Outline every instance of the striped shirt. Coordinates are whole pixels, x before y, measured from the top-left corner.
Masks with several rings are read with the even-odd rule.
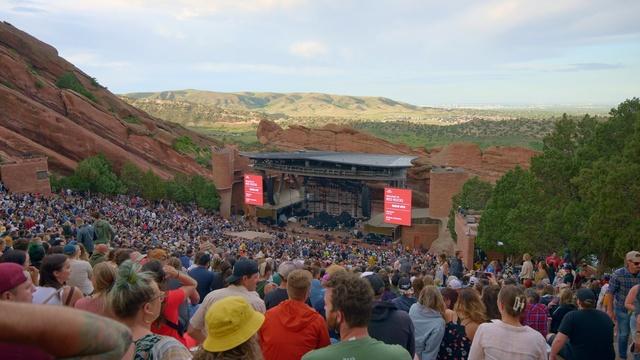
[[[612,274],[607,292],[608,293],[614,295],[614,310],[626,312],[624,305],[626,296],[634,285],[640,284],[640,272],[635,274],[630,273],[626,267],[618,269]]]

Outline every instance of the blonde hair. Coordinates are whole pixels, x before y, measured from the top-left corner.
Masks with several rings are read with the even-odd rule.
[[[302,301],[306,300],[305,297],[311,285],[312,277],[311,273],[306,270],[295,270],[290,272],[287,278],[287,293],[289,298]]]
[[[531,259],[531,255],[527,253],[526,252],[523,256],[523,260],[526,261],[532,260]]]
[[[429,285],[430,286],[425,286],[418,296],[418,303],[424,307],[434,310],[441,314],[444,319],[445,317],[445,309],[446,307],[442,296],[439,290],[435,286]]]
[[[559,296],[559,304],[562,305],[569,304],[573,304],[574,302],[574,298],[572,289],[566,288],[562,290],[561,289]]]
[[[480,297],[476,291],[472,289],[462,289],[458,295],[458,298],[455,304],[454,309],[462,318],[467,319],[479,324],[487,321],[488,319],[486,312],[486,309]]]
[[[93,274],[95,293],[108,293],[112,287],[115,281],[117,276],[117,272],[116,268],[112,265],[106,262],[102,262],[95,265],[93,269]]]
[[[154,282],[154,274],[147,272],[140,272],[140,265],[130,260],[126,260],[119,267],[116,280],[108,295],[108,301],[110,308],[117,317],[124,319],[128,319],[134,317],[144,304],[150,301],[157,294],[152,285]]]

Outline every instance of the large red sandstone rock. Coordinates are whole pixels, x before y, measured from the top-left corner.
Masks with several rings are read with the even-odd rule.
[[[180,154],[171,147],[177,137],[188,136],[201,147],[218,147],[222,144],[177,125],[156,119],[142,111],[127,104],[57,54],[56,49],[15,28],[4,21],[0,25],[0,110],[0,154],[7,158],[18,158],[26,153],[43,154],[50,158],[50,170],[68,175],[77,165],[77,161],[102,152],[118,168],[130,161],[144,170],[150,169],[163,178],[171,178],[175,173],[198,174],[211,178],[211,171],[199,165],[192,156]],[[70,90],[61,90],[54,84],[66,72],[72,72],[84,87],[97,98],[94,102]],[[138,124],[124,121],[128,117],[136,117]]]

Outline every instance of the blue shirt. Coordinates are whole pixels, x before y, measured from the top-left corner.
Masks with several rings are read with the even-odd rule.
[[[612,274],[607,292],[608,293],[614,295],[614,310],[626,312],[624,305],[626,296],[627,296],[631,288],[635,285],[640,284],[640,272],[636,274],[630,273],[626,267],[618,269]]]
[[[197,287],[196,287],[200,297],[200,304],[209,292],[225,287],[223,283],[222,278],[219,274],[213,272],[201,266],[197,266],[188,272],[191,277],[197,281]]]

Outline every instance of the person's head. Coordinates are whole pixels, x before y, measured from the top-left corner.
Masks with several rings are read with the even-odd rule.
[[[570,288],[566,288],[562,290],[561,290],[559,294],[559,304],[562,305],[566,305],[573,304],[574,302],[574,296],[573,292]]]
[[[259,277],[263,279],[268,279],[272,274],[272,267],[271,262],[267,261],[263,261],[259,266]]]
[[[310,272],[306,270],[294,270],[290,272],[287,278],[287,294],[290,299],[305,302],[308,296],[309,296],[312,278],[312,276]]]
[[[278,275],[279,273],[282,279],[282,282],[286,283],[289,274],[296,269],[296,264],[292,261],[286,261],[284,262],[278,266]]]
[[[131,259],[131,254],[135,251],[131,249],[127,249],[123,248],[124,249],[118,249],[113,253],[115,262],[118,267],[123,263],[126,261]]]
[[[97,244],[94,249],[94,253],[97,253],[105,255],[109,252],[109,249],[107,245],[102,243],[98,244]]]
[[[428,274],[426,275],[425,275],[421,278],[415,278],[421,280],[421,285],[420,283],[419,289],[416,289],[414,285],[414,292],[416,295],[420,293],[420,292],[424,286],[432,285],[436,286],[435,285],[434,277],[432,275]]]
[[[413,288],[412,283],[409,277],[405,276],[399,278],[397,285],[398,290],[400,294],[404,296],[409,297],[413,296],[414,292]]]
[[[523,256],[523,261],[530,261],[531,259],[531,255],[527,253],[526,252]]]
[[[149,251],[147,255],[148,259],[151,260],[157,260],[161,262],[164,265],[169,258],[168,254],[165,250],[161,249],[154,249],[150,251]]]
[[[447,257],[446,254],[442,253],[438,255],[438,261],[439,263],[443,263],[447,261]]]
[[[94,292],[100,294],[105,294],[109,292],[113,285],[117,276],[117,269],[111,264],[106,262],[102,262],[97,264],[93,267],[93,275],[92,280],[94,288]]]
[[[458,259],[462,259],[462,251],[458,250],[456,251],[455,252],[455,257]]]
[[[70,242],[63,247],[63,251],[64,255],[66,255],[70,258],[74,258],[78,257],[80,253],[80,249],[79,248],[75,242]]]
[[[576,297],[579,309],[591,309],[595,308],[597,302],[597,298],[595,294],[592,290],[586,288],[582,288],[576,291]]]
[[[459,317],[466,319],[469,319],[474,322],[479,324],[487,321],[488,319],[485,307],[478,293],[473,289],[468,288],[466,289],[462,289],[458,295],[458,298],[454,308]]]
[[[29,266],[29,257],[27,252],[20,250],[9,250],[3,254],[0,258],[0,263],[13,263],[18,264],[24,267]]]
[[[445,307],[451,310],[453,310],[455,304],[458,298],[458,291],[455,290],[450,288],[442,288],[441,290],[441,294],[443,298],[444,304],[445,302]]]
[[[527,289],[525,293],[526,294],[527,302],[531,304],[535,304],[539,303],[540,299],[540,295],[538,293],[535,289],[529,288],[531,289]]]
[[[343,271],[335,271],[329,278],[325,284],[326,289],[324,297],[325,301],[325,310],[328,327],[331,329],[338,330],[342,327],[349,328],[367,328],[372,310],[374,297],[372,289],[368,281],[354,274]]]
[[[231,276],[227,277],[226,281],[230,284],[238,286],[244,286],[247,290],[251,291],[255,291],[257,284],[259,280],[259,273],[257,263],[254,261],[243,257],[236,261],[233,267],[233,271]]]
[[[35,266],[39,266],[46,253],[45,248],[42,244],[32,243],[31,243],[28,248],[28,252],[31,263]]]
[[[182,264],[179,258],[175,257],[171,257],[167,260],[166,264],[174,268],[179,271],[182,270]]]
[[[149,273],[153,275],[153,279],[162,290],[164,283],[165,285],[166,274],[164,270],[163,265],[160,261],[156,260],[150,260],[141,266],[141,271]]]
[[[140,265],[128,259],[119,267],[117,276],[114,284],[107,297],[110,308],[114,315],[123,320],[134,321],[146,324],[148,326],[155,321],[160,314],[161,306],[164,297],[164,293],[159,288],[152,273],[140,271]]]
[[[511,285],[507,285],[502,287],[502,288],[498,294],[498,308],[503,318],[508,317],[515,318],[519,318],[526,306],[526,298],[524,294],[523,290],[516,286]]]
[[[365,277],[364,277],[369,283],[374,293],[374,297],[375,299],[379,299],[383,294],[385,290],[385,283],[381,276],[377,274],[372,274]]]
[[[53,255],[48,255],[43,258],[40,269],[40,286],[47,287],[52,287],[58,289],[63,286],[70,276],[71,270],[71,264],[67,256],[60,254],[51,254]]]
[[[640,269],[640,252],[636,251],[630,251],[626,254],[625,258],[626,266],[629,272],[633,274],[639,273]]]
[[[200,266],[207,267],[209,266],[211,260],[211,256],[208,253],[204,252],[197,252],[195,258],[195,263]]]
[[[0,263],[0,300],[28,303],[32,303],[33,296],[32,296],[35,291],[30,275],[24,269],[24,267],[18,264],[6,262],[8,263]]]
[[[424,307],[435,311],[441,314],[444,319],[445,316],[445,311],[446,307],[442,296],[440,292],[437,287],[433,286],[425,286],[421,292],[418,297],[417,302]]]
[[[254,310],[244,298],[239,296],[230,296],[217,301],[210,307],[205,316],[205,322],[207,329],[207,337],[203,343],[200,351],[195,355],[193,359],[246,359],[250,360],[263,359],[256,334],[264,322],[264,315]]]
[[[497,305],[498,298],[498,294],[500,290],[500,286],[496,285],[487,285],[482,290],[481,299],[485,307],[487,315],[489,319],[500,319],[501,315]]]

